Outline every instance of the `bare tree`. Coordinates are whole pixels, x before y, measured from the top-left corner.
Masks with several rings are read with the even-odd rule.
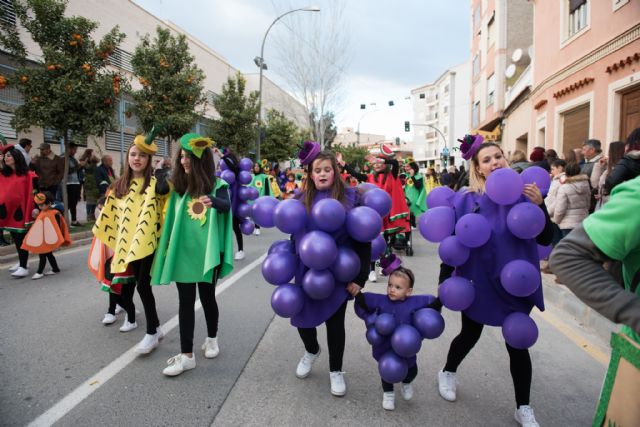
[[[323,122],[327,113],[336,111],[340,106],[340,91],[350,57],[350,39],[349,26],[344,13],[346,2],[338,0],[326,0],[321,3],[321,13],[295,13],[283,18],[284,31],[277,32],[274,38],[277,54],[278,64],[273,70],[282,77],[285,85],[308,109],[309,125],[315,139],[324,147],[326,126]],[[289,0],[272,0],[275,9],[280,12],[298,8]],[[313,116],[320,120],[312,120]]]

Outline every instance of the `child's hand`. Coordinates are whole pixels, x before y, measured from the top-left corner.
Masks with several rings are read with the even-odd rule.
[[[208,196],[204,195],[206,196],[201,196],[199,199],[199,201],[205,205],[205,207],[210,208],[212,207],[212,203],[211,199]]]
[[[352,282],[347,285],[346,290],[354,297],[361,291],[362,287],[357,284],[353,282]]]
[[[32,212],[32,218],[35,219],[36,219],[39,214],[39,209],[33,209]]]

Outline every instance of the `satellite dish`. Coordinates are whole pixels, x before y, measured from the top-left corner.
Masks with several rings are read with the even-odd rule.
[[[516,71],[516,66],[515,64],[511,64],[506,68],[505,72],[505,76],[508,78],[512,78],[515,75]]]
[[[517,63],[521,61],[523,59],[524,55],[524,53],[522,49],[518,48],[513,51],[512,56],[511,58],[513,63]]]

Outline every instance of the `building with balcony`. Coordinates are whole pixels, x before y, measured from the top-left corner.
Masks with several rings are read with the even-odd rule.
[[[333,141],[333,146],[364,146],[368,147],[385,142],[385,136],[377,134],[361,133],[360,134],[351,127],[345,127],[339,131]]]

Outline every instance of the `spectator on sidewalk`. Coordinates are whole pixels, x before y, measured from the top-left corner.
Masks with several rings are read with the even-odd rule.
[[[116,179],[114,171],[112,166],[114,161],[110,155],[104,155],[102,158],[101,164],[96,168],[95,173],[95,181],[98,191],[99,196],[104,196],[108,188]]]
[[[547,207],[548,212],[552,220],[554,231],[554,235],[552,245],[554,246],[559,242],[562,237],[559,226],[553,220],[553,214],[554,214],[558,190],[566,178],[565,172],[566,162],[561,159],[556,159],[551,166],[552,181],[547,195],[545,199],[545,204]]]
[[[48,192],[55,196],[57,193],[64,174],[64,159],[52,152],[50,144],[44,143],[38,147],[40,152],[39,156],[34,157],[32,163],[32,168],[36,173],[38,175],[40,188],[42,192]]]
[[[574,228],[581,223],[588,216],[591,194],[587,175],[580,173],[580,167],[574,163],[568,163],[565,170],[566,179],[558,188],[552,219],[560,228],[562,237],[565,237]]]
[[[526,159],[526,154],[521,150],[515,150],[511,156],[510,165],[511,169],[515,170],[516,172],[520,173],[527,168],[532,165]]]
[[[83,191],[83,198],[85,202],[86,215],[87,219],[93,218],[98,198],[99,198],[98,190],[95,177],[95,172],[100,161],[96,155],[94,154],[92,149],[86,149],[80,159],[81,161],[85,160],[85,165],[83,169],[84,173],[83,174],[84,178],[82,187]]]
[[[637,128],[630,133],[625,143],[625,153],[622,159],[616,164],[614,169],[607,178],[604,184],[604,193],[609,194],[614,187],[621,183],[634,178],[640,175],[640,128]]]
[[[529,159],[531,163],[531,166],[538,166],[550,172],[550,165],[548,161],[545,156],[545,151],[544,147],[535,147],[530,154]]]
[[[600,163],[605,168],[603,172],[600,176],[596,194],[596,205],[595,210],[600,209],[609,199],[610,190],[605,190],[605,184],[607,179],[618,163],[623,158],[625,151],[625,143],[621,141],[616,141],[609,144],[608,156],[600,158]]]
[[[29,166],[31,165],[31,159],[29,153],[32,147],[32,142],[30,139],[26,138],[21,138],[15,148],[17,150],[21,153],[28,167]]]
[[[589,177],[591,186],[591,188],[597,188],[600,176],[605,168],[598,162],[603,156],[601,148],[601,141],[594,139],[588,139],[583,144],[582,151],[586,162],[581,167],[581,172]]]
[[[86,160],[76,160],[75,155],[78,147],[75,143],[71,143],[69,151],[69,164],[66,187],[67,187],[68,201],[68,208],[71,215],[71,226],[82,226],[77,219],[77,213],[76,208],[81,196],[80,170],[85,166]]]

